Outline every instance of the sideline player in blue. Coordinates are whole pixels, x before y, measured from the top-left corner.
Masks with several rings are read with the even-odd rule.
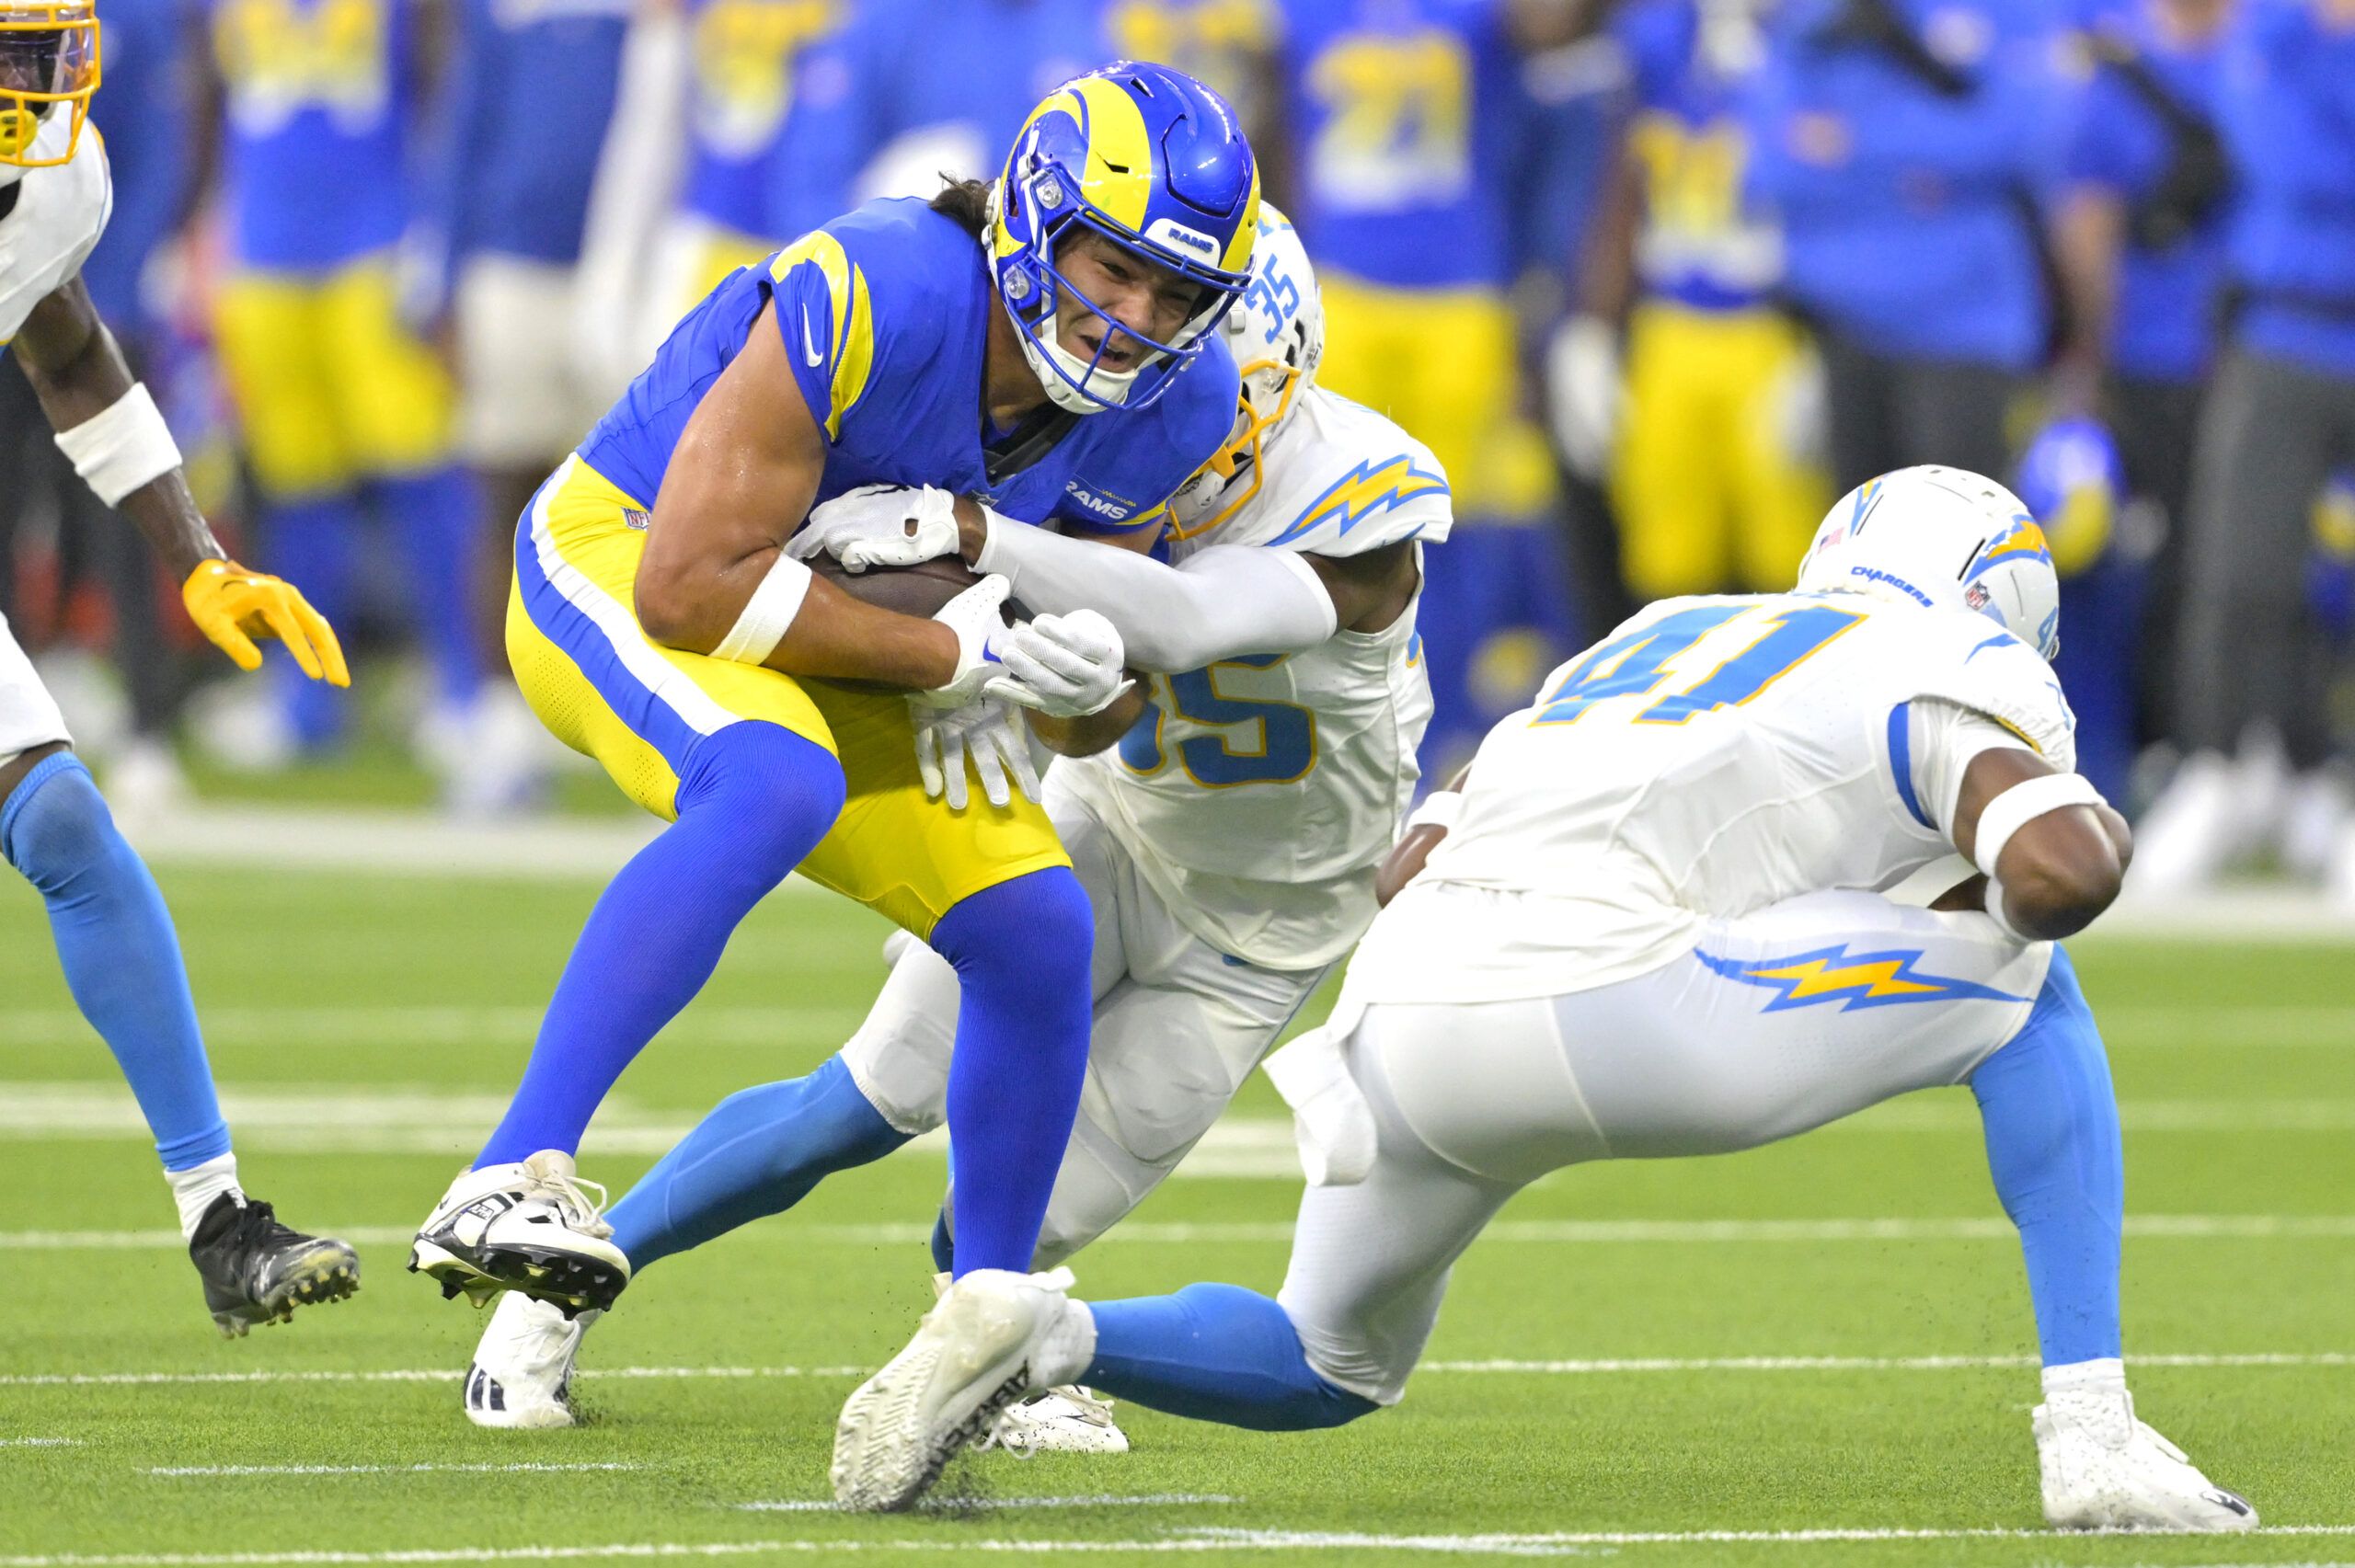
[[[1093,913],[1043,808],[1024,798],[954,810],[924,792],[908,691],[952,706],[983,692],[1069,717],[1100,711],[1122,688],[1120,639],[1093,612],[1002,627],[1003,579],[984,579],[926,622],[862,603],[783,551],[814,504],[904,508],[907,494],[845,494],[873,485],[921,487],[920,507],[985,506],[1016,520],[1151,540],[1165,499],[1227,440],[1241,383],[1213,329],[1246,283],[1258,208],[1257,165],[1223,99],[1168,67],[1124,63],[1072,80],[1038,106],[995,183],[863,206],[723,282],[673,333],[652,365],[542,489],[518,532],[508,651],[523,692],[557,737],[602,762],[631,799],[674,824],[624,868],[597,904],[557,989],[511,1109],[420,1230],[410,1265],[479,1299],[511,1288],[573,1310],[611,1305],[631,1267],[573,1177],[572,1156],[598,1104],[638,1051],[699,990],[744,914],[793,869],[896,920],[957,967],[963,998],[947,1104],[960,1173],[959,1267],[1028,1268],[1076,1108],[1088,1046]]]
[[[203,634],[248,671],[263,663],[256,638],[280,638],[305,676],[341,687],[350,681],[333,630],[291,585],[228,561],[190,494],[177,446],[146,387],[133,377],[79,274],[111,213],[112,189],[103,139],[85,124],[100,76],[99,27],[89,0],[0,1],[0,345],[12,345],[67,458],[100,501],[129,517],[180,583],[187,612]],[[298,1304],[339,1299],[357,1288],[358,1258],[343,1242],[301,1234],[277,1223],[271,1206],[242,1193],[169,913],[147,868],[120,832],[88,771],[74,753],[63,716],[0,617],[0,853],[43,898],[62,967],[77,1006],[115,1056],[153,1132],[214,1322],[226,1336],[244,1335],[253,1323],[285,1321]]]

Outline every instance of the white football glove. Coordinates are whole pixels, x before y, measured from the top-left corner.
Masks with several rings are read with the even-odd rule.
[[[1623,396],[1617,335],[1608,323],[1592,315],[1574,315],[1560,323],[1546,344],[1545,361],[1549,423],[1563,460],[1573,472],[1591,481],[1605,476],[1618,431]]]
[[[833,555],[848,572],[856,574],[873,567],[903,567],[959,552],[959,536],[950,493],[927,486],[912,488],[884,484],[856,487],[811,509],[799,531],[785,545],[788,555],[806,562],[822,553]]]
[[[1074,718],[1093,715],[1107,707],[1133,684],[1126,676],[1124,646],[1116,627],[1097,611],[1082,610],[1064,615],[1042,615],[1015,627],[1000,653],[1005,673],[983,686],[983,693],[1035,709],[1051,717]]]
[[[913,702],[917,761],[927,798],[945,798],[951,810],[963,810],[968,804],[967,766],[969,757],[990,805],[1008,807],[1015,788],[1035,801],[1040,797],[1040,784],[1023,724],[1005,702],[987,699],[951,711]]]

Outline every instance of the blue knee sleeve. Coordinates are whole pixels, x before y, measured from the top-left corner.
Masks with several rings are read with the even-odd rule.
[[[838,1055],[802,1079],[746,1089],[725,1099],[654,1166],[609,1212],[614,1239],[637,1270],[673,1253],[688,1250],[748,1222],[792,1207],[827,1174],[879,1160],[910,1139],[890,1125],[863,1094]]]
[[[739,721],[703,739],[691,755],[677,795],[677,820],[627,863],[600,897],[559,981],[511,1109],[478,1157],[477,1164],[516,1162],[543,1149],[574,1151],[596,1107],[638,1052],[700,990],[743,916],[814,848],[840,813],[846,789],[839,761],[820,745],[775,724]]]
[[[2120,1282],[2123,1200],[2122,1152],[2117,1109],[2104,1047],[2067,955],[2056,946],[2046,982],[2022,1031],[1979,1067],[1970,1082],[1982,1111],[1991,1173],[2004,1207],[2020,1231],[2044,1364],[2051,1367],[2121,1355]]]
[[[1378,1409],[1376,1403],[1326,1381],[1308,1365],[1295,1327],[1279,1303],[1266,1296],[1227,1284],[1195,1284],[1173,1295],[1091,1304],[1097,1334],[1095,1358],[1081,1379],[1086,1385],[1169,1413],[1259,1430],[1304,1430],[1338,1426]]]
[[[931,944],[958,970],[961,1005],[947,1091],[947,1110],[957,1176],[957,1269],[1029,1270],[1051,1188],[1068,1142],[1084,1080],[1091,1017],[1092,911],[1086,891],[1069,867],[1056,867],[1024,876],[967,898],[946,913],[936,926]]]
[[[167,1170],[184,1169],[231,1151],[230,1137],[219,1107],[171,918],[150,873],[117,829],[86,766],[71,753],[57,753],[36,764],[0,807],[0,853],[25,876],[44,898],[62,967],[78,1008],[113,1052],[143,1111]]]

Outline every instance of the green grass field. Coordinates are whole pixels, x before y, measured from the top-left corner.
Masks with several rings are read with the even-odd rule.
[[[481,1320],[403,1269],[405,1236],[495,1119],[594,885],[167,872],[250,1186],[304,1227],[353,1232],[366,1260],[362,1295],[233,1344],[214,1338],[127,1092],[69,1003],[30,892],[0,877],[0,1184],[9,1195],[0,1358],[0,1568],[710,1555],[923,1560],[994,1552],[1388,1562],[1430,1552],[1614,1556],[1632,1563],[2209,1564],[2355,1560],[2355,953],[2342,947],[2086,942],[2079,966],[2109,1038],[2128,1131],[2127,1329],[2142,1413],[2258,1505],[2271,1529],[2253,1539],[2056,1538],[2037,1530],[2031,1325],[2016,1252],[1985,1178],[1972,1107],[1959,1090],[1915,1097],[1790,1144],[1715,1162],[1634,1163],[1562,1173],[1524,1195],[1464,1263],[1426,1366],[1402,1407],[1327,1435],[1256,1436],[1125,1409],[1136,1451],[1122,1459],[981,1457],[951,1474],[949,1509],[881,1520],[821,1511],[833,1416],[844,1393],[902,1342],[929,1297],[924,1246],[944,1166],[925,1146],[833,1183],[800,1210],[647,1272],[588,1345],[584,1428],[544,1435],[476,1432],[459,1413],[456,1384]],[[879,923],[831,899],[774,898],[740,934],[714,987],[628,1074],[584,1153],[584,1171],[620,1190],[699,1112],[729,1090],[812,1066],[851,1028],[879,974]],[[1132,1221],[1077,1261],[1083,1295],[1132,1295],[1211,1277],[1273,1288],[1297,1193],[1278,1104],[1256,1080],[1228,1123]]]

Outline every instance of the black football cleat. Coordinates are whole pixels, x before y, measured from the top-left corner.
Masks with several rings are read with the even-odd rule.
[[[342,1240],[307,1236],[277,1222],[271,1204],[226,1193],[207,1207],[190,1242],[190,1253],[202,1279],[207,1306],[224,1337],[244,1337],[254,1324],[290,1322],[296,1306],[339,1300],[358,1290],[360,1265],[355,1251]]]

